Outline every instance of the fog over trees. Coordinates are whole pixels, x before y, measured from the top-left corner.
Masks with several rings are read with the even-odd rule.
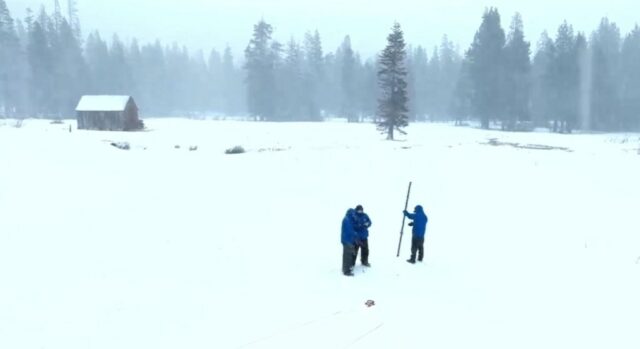
[[[80,27],[80,15],[74,0],[68,0],[63,11],[57,0],[51,14],[42,8],[21,18],[13,18],[4,0],[0,0],[0,117],[73,118],[76,103],[83,94],[127,94],[135,98],[143,116],[241,116],[264,121],[320,121],[333,117],[345,118],[351,122],[383,121],[378,102],[386,95],[378,77],[384,63],[383,46],[378,56],[361,57],[348,32],[338,47],[323,46],[322,33],[314,28],[280,42],[273,24],[266,18],[257,20],[243,52],[234,52],[228,47],[217,47],[208,52],[190,51],[180,43],[140,42],[136,39],[122,40],[117,34],[126,34],[135,37],[135,33],[120,33],[105,37],[99,32]],[[402,65],[406,70],[407,121],[467,122],[476,120],[483,127],[500,127],[507,130],[521,130],[546,126],[556,132],[570,133],[575,130],[608,131],[640,130],[640,27],[623,34],[612,19],[604,18],[591,33],[578,32],[566,21],[538,36],[527,32],[527,19],[517,13],[505,21],[497,8],[487,8],[484,14],[478,13],[478,30],[468,36],[473,39],[470,47],[461,48],[444,34],[441,42],[428,46],[407,42]],[[426,25],[424,30],[440,30]]]

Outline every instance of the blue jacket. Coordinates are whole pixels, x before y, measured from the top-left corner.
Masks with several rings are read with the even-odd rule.
[[[366,213],[357,213],[356,211],[356,232],[357,238],[361,240],[365,240],[368,239],[369,233],[368,229],[371,225],[372,223],[369,217]]]
[[[413,237],[420,238],[424,238],[426,230],[426,226],[428,221],[428,218],[424,211],[422,206],[418,205],[415,209],[414,213],[408,213],[405,209],[404,214],[405,216],[413,221],[413,227],[412,231]]]
[[[342,222],[341,235],[341,243],[347,245],[354,245],[356,238],[356,233],[355,228],[356,224],[355,209],[349,209],[345,215]]]

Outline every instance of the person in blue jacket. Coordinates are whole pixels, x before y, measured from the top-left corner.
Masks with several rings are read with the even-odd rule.
[[[415,264],[416,260],[416,252],[418,252],[418,261],[422,263],[424,256],[424,240],[428,218],[424,211],[423,207],[421,205],[417,205],[414,210],[414,213],[410,213],[406,211],[403,211],[404,215],[412,221],[409,225],[412,226],[412,234],[411,257],[406,261],[410,263]]]
[[[342,221],[341,234],[341,242],[343,246],[342,271],[345,276],[353,276],[353,267],[355,263],[355,255],[356,232],[355,230],[356,224],[355,209],[349,209],[346,213]]]
[[[357,259],[357,256],[360,249],[362,250],[361,255],[361,264],[366,267],[370,267],[371,266],[368,260],[369,254],[369,246],[368,241],[369,233],[368,229],[372,223],[368,215],[364,213],[362,205],[358,205],[355,210],[356,214],[356,236],[355,255],[355,259]]]

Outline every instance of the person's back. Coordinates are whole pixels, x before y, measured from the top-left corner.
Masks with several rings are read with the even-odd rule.
[[[341,236],[341,240],[342,244],[355,244],[355,242],[357,235],[355,228],[355,210],[349,209],[345,215],[342,221]]]
[[[422,206],[418,205],[415,209],[413,221],[413,227],[412,232],[413,236],[420,238],[424,238],[426,231],[426,226],[428,222],[428,218]]]
[[[345,276],[353,276],[353,272],[352,270],[355,260],[355,248],[356,234],[355,227],[356,225],[355,210],[349,209],[342,220],[341,233],[341,242],[343,246],[342,271]]]
[[[409,224],[412,225],[412,237],[411,256],[408,262],[413,264],[416,260],[416,253],[418,253],[418,261],[422,262],[424,257],[424,240],[428,218],[421,205],[417,205],[414,210],[414,213],[409,213],[406,211],[404,211],[404,215],[414,221]]]

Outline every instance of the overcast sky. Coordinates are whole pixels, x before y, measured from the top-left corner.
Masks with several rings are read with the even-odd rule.
[[[326,51],[333,51],[347,34],[351,35],[353,47],[368,58],[384,47],[386,36],[395,20],[399,21],[405,31],[407,43],[433,48],[445,33],[464,50],[469,44],[481,21],[482,13],[487,6],[496,6],[501,11],[503,28],[508,29],[512,15],[517,11],[523,14],[526,37],[535,45],[542,31],[546,29],[554,35],[559,24],[566,18],[577,30],[590,32],[595,29],[603,16],[607,16],[619,25],[624,35],[640,20],[640,2],[636,0],[499,0],[487,1],[465,0],[396,0],[388,1],[366,0],[138,0],[77,0],[84,34],[96,29],[109,40],[114,32],[125,40],[136,37],[143,42],[159,39],[166,43],[176,41],[193,49],[202,49],[208,52],[212,48],[222,49],[229,43],[237,58],[242,55],[251,35],[253,25],[262,17],[275,27],[275,39],[286,41],[292,36],[300,40],[307,30],[319,29]],[[23,17],[27,6],[37,10],[43,2],[49,12],[55,0],[6,0],[14,17]],[[67,0],[59,0],[65,12]]]

